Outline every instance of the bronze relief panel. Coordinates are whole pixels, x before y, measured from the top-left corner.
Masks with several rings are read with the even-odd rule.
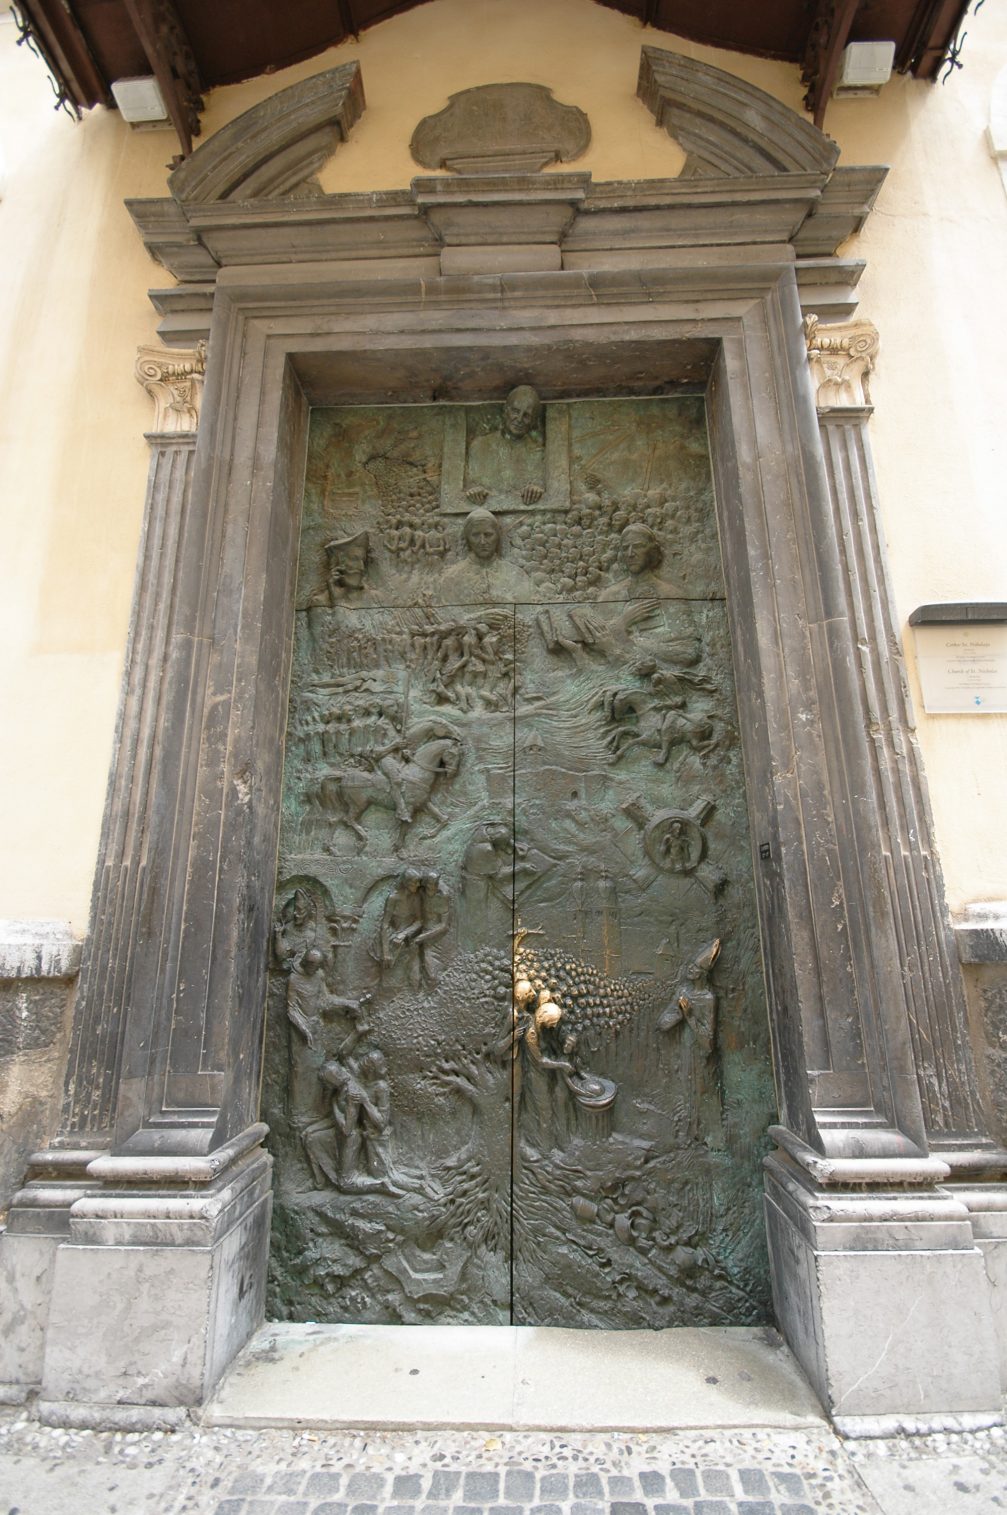
[[[264,1108],[277,1161],[271,1313],[315,1320],[501,1322],[612,1326],[753,1322],[769,1317],[758,1164],[774,1110],[731,662],[701,400],[695,397],[543,404],[523,385],[497,405],[346,408],[315,413],[309,450],[274,931]]]

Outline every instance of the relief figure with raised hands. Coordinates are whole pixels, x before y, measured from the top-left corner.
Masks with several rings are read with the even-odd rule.
[[[473,439],[468,447],[465,496],[475,504],[482,505],[489,499],[502,499],[512,509],[521,504],[533,505],[543,498],[546,486],[544,442],[540,434],[542,418],[542,401],[531,385],[520,385],[510,391],[504,403],[500,428]]]

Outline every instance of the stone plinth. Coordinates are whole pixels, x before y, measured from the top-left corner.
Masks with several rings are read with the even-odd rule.
[[[207,1185],[106,1185],[77,1200],[70,1212],[67,1239],[56,1249],[51,1264],[51,1299],[41,1378],[42,1415],[58,1423],[74,1404],[114,1407],[197,1405],[204,1399],[227,1363],[263,1319],[265,1264],[268,1246],[271,1159],[257,1147],[238,1159]]]
[[[0,1217],[21,1184],[31,1153],[47,1139],[58,1107],[74,984],[80,967],[81,945],[67,922],[51,920],[1,920],[0,925],[0,1161]]]
[[[977,1428],[1001,1421],[1001,1385],[991,1299],[983,1257],[974,1240],[968,1207],[951,1193],[933,1185],[899,1186],[893,1170],[891,1188],[828,1187],[818,1183],[789,1157],[777,1154],[766,1162],[766,1211],[776,1313],[782,1331],[838,1428],[849,1436]]]
[[[14,1196],[6,1228],[0,1234],[0,1300],[3,1304],[3,1328],[0,1332],[0,1402],[19,1403],[40,1384],[53,1271],[57,1249],[68,1237],[71,1206],[90,1189],[85,1173],[89,1162],[101,1154],[95,1151],[36,1152],[29,1161],[27,1186]]]

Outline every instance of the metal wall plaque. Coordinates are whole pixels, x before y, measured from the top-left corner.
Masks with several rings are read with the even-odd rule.
[[[920,624],[915,627],[917,657],[925,711],[929,713],[958,713],[981,714],[1007,711],[1007,625],[989,622],[982,624]]]
[[[343,408],[315,412],[310,435],[274,928],[264,1104],[276,1161],[270,1310],[288,1319],[622,1326],[756,1322],[770,1318],[759,1168],[774,1107],[727,621],[702,404],[697,397],[542,404],[524,385],[496,405]]]

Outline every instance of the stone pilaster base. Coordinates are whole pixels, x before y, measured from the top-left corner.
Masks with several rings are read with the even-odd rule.
[[[766,1211],[775,1307],[780,1328],[839,1430],[848,1436],[977,1428],[1002,1422],[1001,1386],[989,1280],[966,1204],[947,1190],[929,1185],[906,1187],[874,1188],[832,1187],[817,1181],[788,1155],[776,1154],[766,1161]]]
[[[30,1160],[26,1186],[13,1198],[6,1227],[0,1234],[0,1402],[20,1403],[38,1389],[41,1380],[47,1318],[57,1249],[69,1238],[71,1207],[94,1187],[86,1181],[86,1168],[99,1152],[36,1153]]]
[[[270,1158],[258,1148],[244,1153],[207,1182],[166,1184],[159,1170],[172,1160],[99,1159],[89,1171],[119,1164],[124,1170],[121,1183],[105,1182],[74,1202],[69,1215],[69,1231],[52,1256],[41,1382],[40,1414],[51,1421],[71,1423],[75,1406],[130,1408],[198,1405],[204,1399],[225,1367],[263,1318],[270,1209]],[[163,1181],[142,1183],[144,1169]]]
[[[1002,1392],[1007,1396],[1007,1185],[1000,1183],[978,1183],[971,1184],[950,1183],[947,1190],[968,1209],[975,1242],[982,1256],[989,1289]]]

